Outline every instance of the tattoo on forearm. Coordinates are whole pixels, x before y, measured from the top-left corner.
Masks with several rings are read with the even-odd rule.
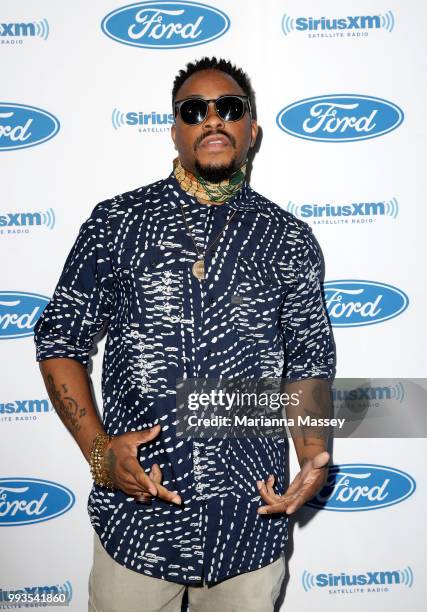
[[[79,406],[77,401],[72,396],[62,396],[60,390],[56,385],[52,375],[48,374],[46,379],[47,381],[47,390],[50,398],[61,419],[73,435],[77,433],[81,430],[81,425],[78,421],[86,415],[86,408]],[[64,383],[62,387],[65,393],[68,393],[68,388]]]

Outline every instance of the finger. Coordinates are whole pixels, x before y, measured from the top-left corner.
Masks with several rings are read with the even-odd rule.
[[[166,501],[178,504],[182,503],[180,496],[175,493],[169,491],[163,485],[153,482],[143,470],[140,467],[139,470],[134,472],[134,476],[137,482],[149,491],[153,495],[157,497]]]
[[[157,487],[153,481],[149,477],[140,466],[138,460],[134,457],[130,457],[125,464],[125,468],[133,479],[134,485],[135,483],[138,487],[140,491],[141,489],[149,491],[152,495],[156,496],[158,492]]]
[[[313,468],[319,469],[325,467],[328,463],[330,459],[330,455],[327,451],[323,451],[314,457],[312,461],[313,465]]]
[[[153,427],[133,432],[129,432],[125,434],[127,441],[133,444],[137,445],[149,442],[156,438],[159,434],[161,430],[161,426],[158,424]]]
[[[154,463],[152,467],[149,474],[150,479],[152,479],[156,484],[160,484],[162,480],[162,472],[158,464]]]
[[[272,496],[276,495],[276,494],[273,488],[274,486],[275,480],[275,476],[272,474],[271,473],[265,483],[267,491],[270,496]]]
[[[169,491],[161,484],[153,482],[140,466],[140,465],[136,457],[129,457],[126,463],[126,468],[133,477],[140,488],[142,487],[148,490],[151,494],[169,502],[175,503],[180,505],[182,502],[180,496],[175,493]]]
[[[140,485],[135,485],[129,486],[121,486],[120,488],[124,493],[133,497],[137,497],[143,494],[152,497],[150,493],[146,490],[142,490]]]
[[[289,514],[294,512],[298,509],[304,504],[304,500],[298,495],[294,495],[291,499],[282,499],[281,501],[274,504],[265,506],[261,506],[258,510],[258,514],[271,514],[287,512],[285,513]]]
[[[153,499],[154,499],[152,495],[148,494],[141,494],[137,496],[135,496],[135,501],[139,502],[140,503],[145,504],[147,505],[152,504]]]
[[[273,492],[273,493],[269,493],[269,492],[264,481],[256,481],[257,487],[261,497],[264,501],[270,504],[278,503],[277,502],[277,501],[280,497]]]
[[[156,484],[157,489],[158,493],[157,492],[157,497],[165,501],[174,503],[179,505],[183,503],[180,496],[176,493],[170,491],[160,484]]]
[[[282,513],[286,510],[286,505],[284,501],[270,505],[264,506],[262,506],[257,509],[257,513],[260,514],[269,514]]]

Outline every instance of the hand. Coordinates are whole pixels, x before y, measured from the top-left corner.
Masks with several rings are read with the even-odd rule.
[[[328,471],[327,467],[330,457],[328,451],[323,451],[310,459],[306,460],[301,469],[283,495],[278,495],[273,491],[274,479],[274,475],[270,475],[266,481],[257,481],[257,485],[261,498],[268,504],[258,508],[258,514],[270,514],[284,512],[289,515],[297,510],[316,495],[323,487],[326,481]]]
[[[147,500],[151,496],[155,496],[166,501],[178,504],[182,503],[180,496],[175,493],[169,491],[161,484],[162,474],[159,466],[154,463],[148,476],[143,470],[137,458],[137,450],[139,445],[150,441],[157,437],[161,429],[160,424],[149,429],[126,433],[112,438],[106,449],[105,458],[105,463],[114,484],[117,488],[141,501]]]
[[[155,463],[150,470],[149,474],[149,478],[155,483],[161,483],[162,479],[162,474],[159,464]],[[134,499],[141,503],[147,504],[151,504],[153,499],[153,495],[149,492],[143,492],[141,491],[140,495]]]

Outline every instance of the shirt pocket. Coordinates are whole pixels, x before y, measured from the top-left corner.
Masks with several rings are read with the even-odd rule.
[[[184,274],[193,260],[179,249],[173,249],[158,245],[151,245],[143,254],[137,254],[134,249],[127,249],[122,252],[115,268],[117,305],[117,311],[121,313],[121,317],[127,324],[138,327],[156,327],[160,329],[163,325],[172,326],[183,319]]]
[[[280,314],[283,301],[286,295],[294,286],[298,279],[293,266],[277,261],[273,261],[266,259],[243,257],[239,257],[237,263],[235,291],[231,298],[232,304],[232,321],[237,334],[244,339],[268,343],[276,337],[279,327]]]

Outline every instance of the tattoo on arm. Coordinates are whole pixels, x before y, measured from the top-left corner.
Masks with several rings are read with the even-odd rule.
[[[81,430],[81,425],[78,421],[86,415],[86,408],[79,406],[77,401],[72,396],[62,396],[60,390],[56,385],[52,375],[48,373],[47,378],[47,390],[50,398],[61,419],[73,435],[77,433]],[[68,388],[64,383],[62,386],[64,392],[68,394]]]

